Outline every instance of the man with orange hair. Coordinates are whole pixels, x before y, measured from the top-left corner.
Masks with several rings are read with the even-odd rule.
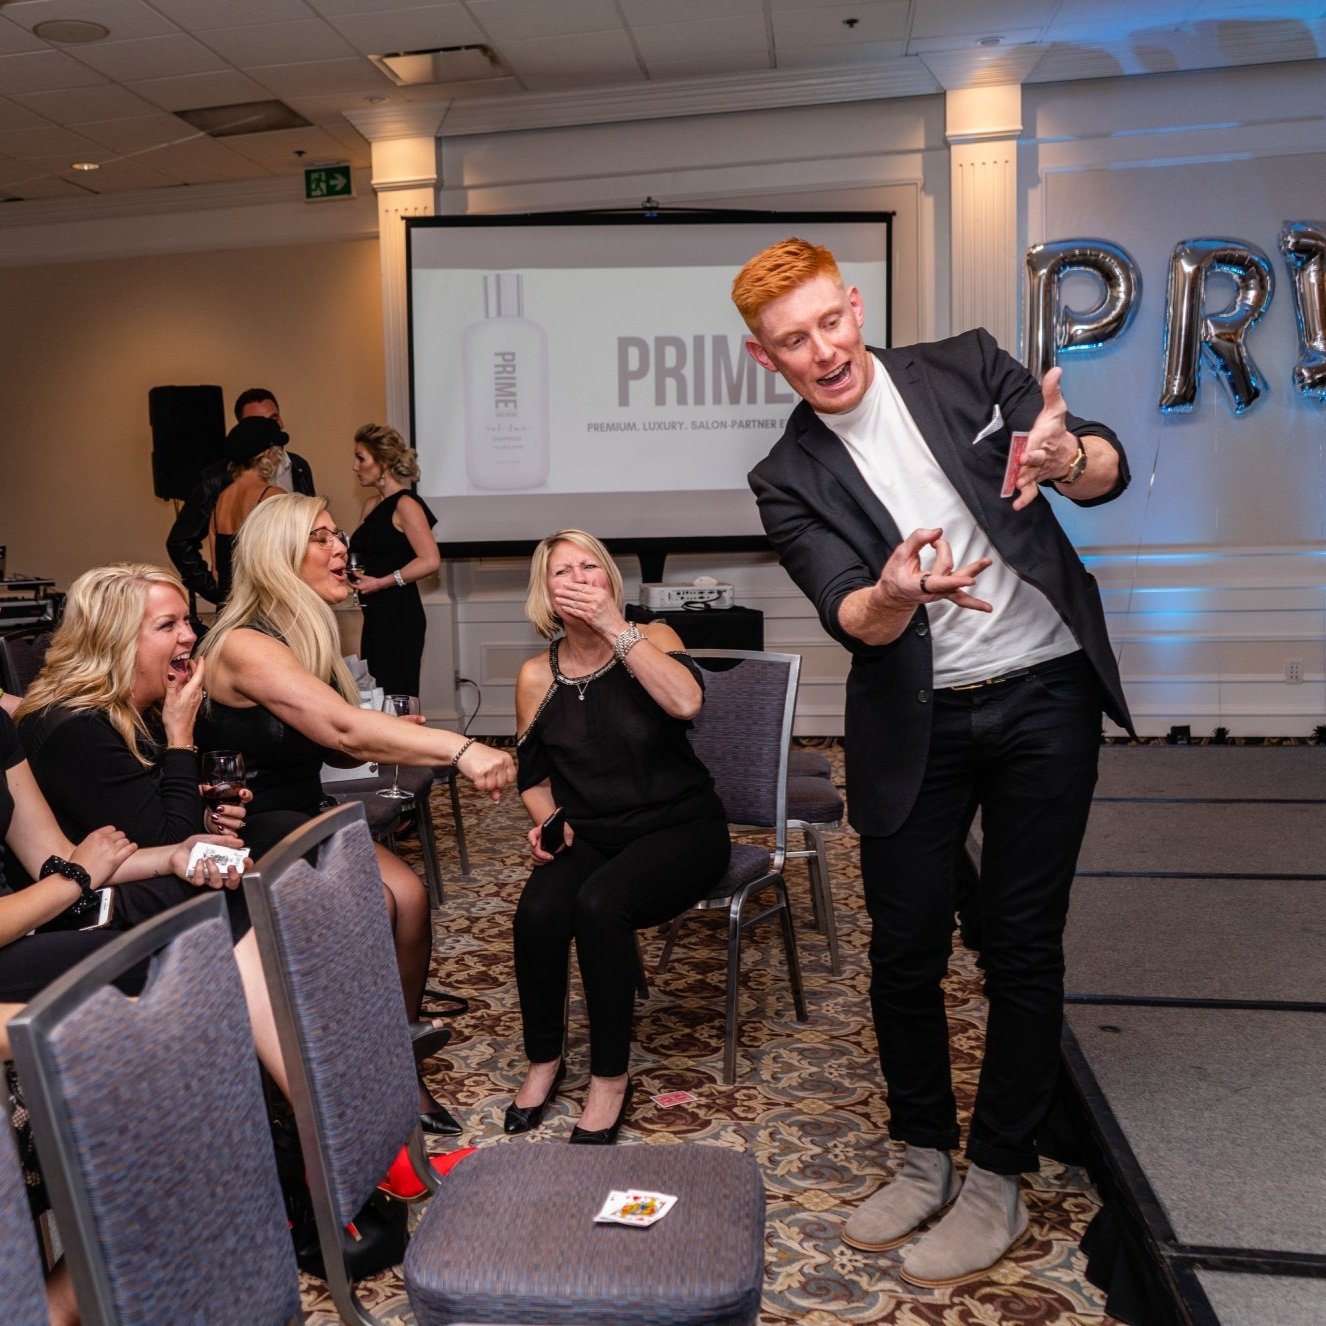
[[[905,1250],[901,1275],[914,1284],[938,1288],[978,1278],[1026,1236],[1028,1221],[1018,1175],[1037,1166],[1035,1134],[1050,1104],[1057,1074],[1063,988],[1062,938],[1070,889],[1095,783],[1102,709],[1127,729],[1131,722],[1095,586],[1038,489],[1045,484],[1085,507],[1118,497],[1130,478],[1122,448],[1111,429],[1068,413],[1055,367],[1040,385],[983,330],[899,350],[868,348],[861,334],[866,310],[827,248],[790,238],[753,257],[733,282],[733,298],[750,331],[747,351],[802,396],[780,441],[749,476],[767,534],[827,629],[852,654],[845,719],[848,806],[861,840],[862,875],[871,922],[871,1002],[890,1108],[890,1136],[906,1145],[900,1169],[846,1222],[844,1240],[870,1252],[901,1246],[940,1211],[948,1213]],[[949,1153],[959,1141],[942,985],[951,948],[957,850],[976,805],[982,810],[980,917],[988,1012],[985,1054],[968,1139],[965,1183],[954,1172]],[[1020,461],[1009,462],[1013,431],[1029,433]]]

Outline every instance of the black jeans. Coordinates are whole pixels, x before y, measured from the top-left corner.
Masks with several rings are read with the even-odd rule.
[[[1070,890],[1096,779],[1100,734],[1101,693],[1094,673],[1082,654],[1073,654],[1029,676],[973,691],[936,691],[927,771],[915,805],[903,827],[888,837],[862,837],[861,856],[867,906],[872,919],[871,1002],[890,1108],[890,1136],[917,1146],[952,1150],[959,1136],[951,1076],[943,990],[953,931],[956,853],[974,799],[981,806],[983,838],[979,898],[988,1016],[986,1044],[967,1150],[971,1161],[992,1172],[1011,1174],[1036,1168],[1035,1133],[1051,1103],[1057,1074],[1063,991],[1063,935]]]
[[[514,919],[514,954],[526,1054],[531,1062],[547,1062],[562,1055],[569,944],[575,939],[590,1025],[592,1075],[614,1077],[628,1069],[636,970],[635,929],[668,922],[708,894],[726,871],[730,850],[727,824],[721,820],[703,820],[650,833],[617,850],[604,850],[577,836],[571,848],[531,872],[521,896]]]

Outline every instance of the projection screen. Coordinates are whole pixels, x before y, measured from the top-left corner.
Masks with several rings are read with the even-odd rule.
[[[847,283],[861,288],[870,344],[890,343],[891,212],[687,212],[407,218],[412,433],[423,475],[418,489],[438,518],[436,532],[444,556],[522,554],[548,532],[571,525],[592,530],[617,550],[749,550],[767,547],[744,475],[777,441],[796,399],[779,377],[758,366],[744,350],[745,328],[730,301],[730,285],[741,264],[765,246],[795,233],[834,250]]]

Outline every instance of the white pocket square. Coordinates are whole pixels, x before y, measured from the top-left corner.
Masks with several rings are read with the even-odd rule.
[[[991,419],[972,440],[973,446],[986,437],[1002,429],[1003,421],[1000,406],[996,402]]]

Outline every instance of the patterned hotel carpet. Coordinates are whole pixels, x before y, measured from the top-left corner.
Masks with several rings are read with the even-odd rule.
[[[1005,1326],[1009,1323],[1108,1323],[1101,1296],[1086,1280],[1077,1242],[1099,1205],[1082,1171],[1046,1161],[1027,1192],[1035,1237],[986,1280],[951,1291],[914,1290],[898,1278],[899,1252],[866,1255],[842,1244],[838,1232],[851,1209],[881,1184],[897,1152],[883,1137],[886,1120],[867,1002],[867,921],[860,899],[854,835],[845,828],[830,834],[831,870],[845,974],[830,978],[823,939],[811,930],[805,870],[797,863],[790,874],[811,1021],[795,1023],[775,926],[760,927],[748,942],[743,964],[743,1026],[736,1086],[721,1085],[723,926],[714,915],[693,917],[666,973],[651,977],[662,944],[652,931],[642,936],[652,995],[638,1005],[632,1072],[640,1089],[619,1146],[685,1140],[752,1150],[761,1162],[768,1198],[766,1279],[762,1323],[888,1323],[892,1326]],[[446,903],[436,920],[434,981],[471,999],[470,1012],[454,1020],[455,1038],[430,1064],[430,1085],[467,1125],[459,1139],[430,1139],[429,1145],[562,1145],[582,1102],[588,1061],[578,986],[572,996],[569,1086],[536,1134],[506,1139],[500,1118],[523,1071],[510,951],[510,915],[526,872],[525,817],[517,797],[483,804],[462,791],[472,877],[459,876],[449,803],[435,795],[434,814],[446,883]],[[958,947],[947,982],[959,1108],[969,1108],[975,1087],[985,1017],[979,975],[970,954]],[[389,1323],[413,1321],[398,1275],[390,1271],[363,1283],[365,1301]],[[323,1283],[305,1276],[304,1305],[310,1326],[330,1326],[338,1320]],[[698,1098],[683,1107],[659,1108],[647,1097],[682,1088]],[[826,751],[841,771],[841,751]]]

